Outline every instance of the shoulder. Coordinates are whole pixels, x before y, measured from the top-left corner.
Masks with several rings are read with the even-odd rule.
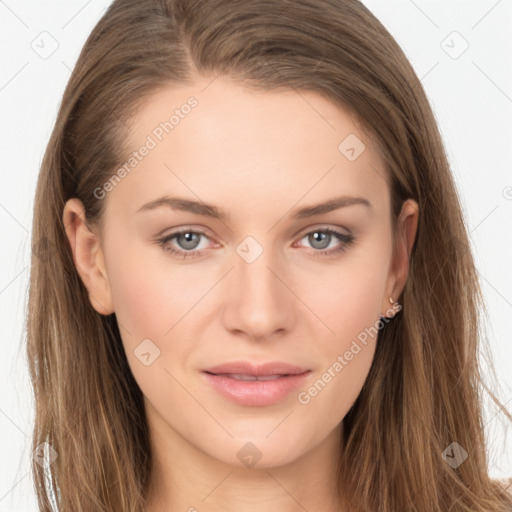
[[[496,479],[495,482],[501,485],[503,488],[505,490],[510,494],[512,495],[512,477],[508,477],[510,478],[500,479]]]

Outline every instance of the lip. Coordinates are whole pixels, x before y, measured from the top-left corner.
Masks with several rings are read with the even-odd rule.
[[[202,374],[206,380],[216,391],[240,405],[253,406],[264,406],[276,403],[283,399],[295,389],[303,384],[306,377],[312,370],[282,362],[271,362],[259,365],[244,361],[237,361],[203,369]],[[268,377],[274,375],[281,376],[272,380],[240,380],[233,378],[228,374],[239,374],[257,377]]]

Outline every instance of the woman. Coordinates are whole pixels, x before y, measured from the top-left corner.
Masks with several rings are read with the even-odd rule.
[[[28,351],[36,403],[34,450],[45,454],[32,464],[41,512],[51,510],[52,495],[60,510],[93,511],[236,510],[429,511],[510,511],[512,499],[488,474],[482,422],[478,316],[483,304],[460,205],[435,119],[418,78],[394,39],[360,1],[115,0],[94,29],[84,47],[66,89],[38,181],[32,240],[55,249],[51,258],[33,258],[28,321]]]

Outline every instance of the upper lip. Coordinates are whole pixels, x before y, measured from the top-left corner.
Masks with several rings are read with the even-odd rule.
[[[309,369],[284,362],[270,362],[262,364],[256,364],[246,361],[235,361],[204,369],[203,371],[214,374],[236,374],[258,376],[283,375],[297,375],[309,371]]]

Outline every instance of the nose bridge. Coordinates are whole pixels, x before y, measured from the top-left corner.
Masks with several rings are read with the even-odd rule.
[[[237,246],[234,258],[234,267],[232,273],[225,320],[227,328],[246,332],[250,337],[259,338],[269,336],[275,331],[289,328],[292,320],[293,296],[282,281],[286,282],[286,276],[281,274],[278,258],[272,248],[264,245],[253,237],[247,237]]]

